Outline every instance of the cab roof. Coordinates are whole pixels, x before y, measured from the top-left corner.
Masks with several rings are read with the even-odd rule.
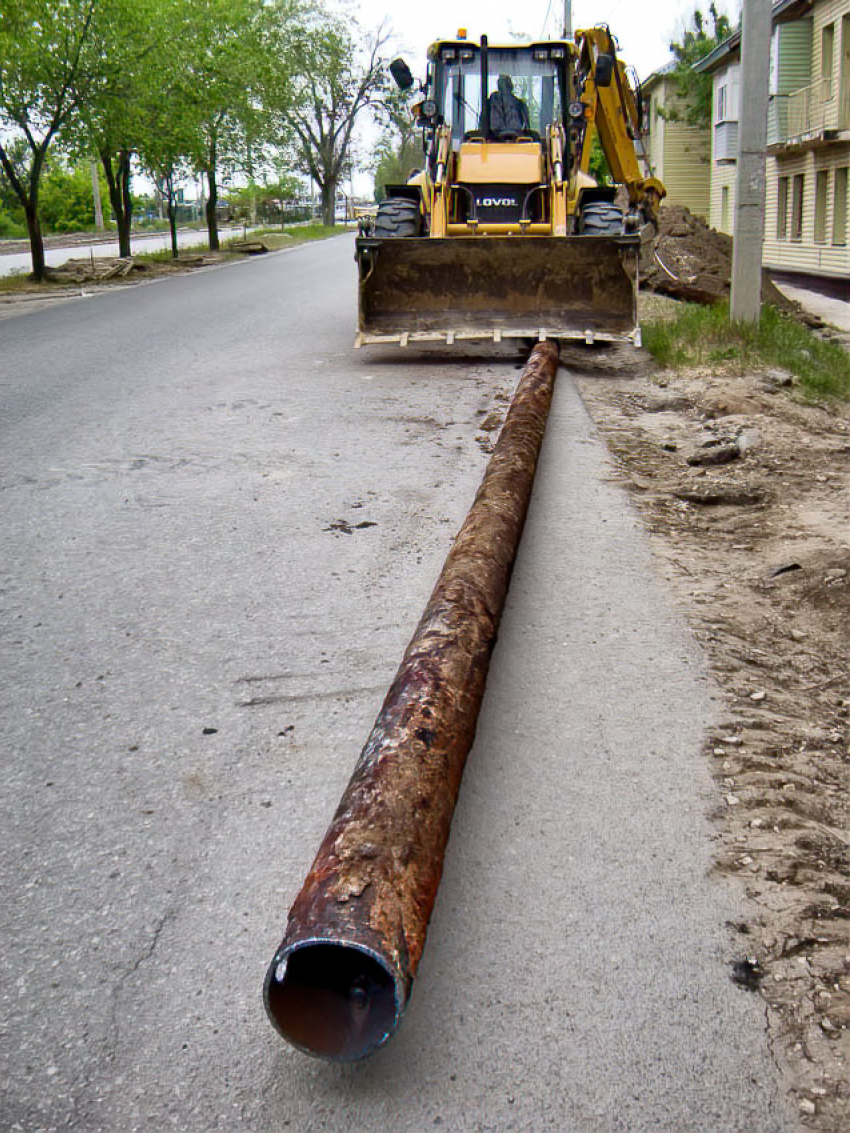
[[[507,44],[493,42],[488,44],[488,49],[503,52],[508,51],[517,54],[526,54],[536,50],[541,51],[547,51],[554,47],[565,48],[567,53],[576,55],[578,51],[574,41],[565,39],[551,39],[519,44],[515,42]],[[470,39],[448,39],[435,41],[429,46],[427,54],[429,60],[437,60],[444,49],[460,49],[476,53],[480,53],[480,43]]]

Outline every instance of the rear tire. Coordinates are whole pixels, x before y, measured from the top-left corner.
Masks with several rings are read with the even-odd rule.
[[[415,237],[420,235],[422,230],[422,216],[417,202],[404,198],[388,198],[379,204],[374,227],[374,236],[383,238],[404,237]]]
[[[624,231],[624,219],[622,210],[613,203],[604,201],[596,201],[588,204],[583,208],[581,216],[581,233],[595,236],[622,235]]]

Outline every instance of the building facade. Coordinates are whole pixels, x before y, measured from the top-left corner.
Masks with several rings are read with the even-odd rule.
[[[767,146],[764,263],[773,270],[850,281],[850,246],[848,242],[848,172],[850,168],[850,0],[778,0],[773,9]],[[737,31],[696,66],[713,74],[710,225],[731,234],[733,228],[737,148],[740,35]]]
[[[644,100],[647,134],[644,140],[648,159],[654,175],[664,183],[667,193],[665,203],[684,206],[707,221],[709,216],[710,162],[711,153],[709,132],[705,128],[691,126],[664,115],[682,108],[669,75],[675,64],[671,64],[652,74],[641,85]]]

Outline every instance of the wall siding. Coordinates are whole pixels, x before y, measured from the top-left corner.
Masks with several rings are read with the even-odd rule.
[[[841,102],[841,40],[842,16],[850,12],[850,0],[822,0],[814,4],[813,15],[811,74],[810,82],[814,82],[820,78],[822,73],[821,49],[822,45],[822,30],[830,23],[834,25],[832,72],[832,96],[825,106],[824,127],[832,130],[844,124],[839,122]]]
[[[667,190],[666,201],[671,204],[681,204],[697,215],[707,219],[709,211],[710,144],[707,130],[668,121],[665,125],[664,170],[663,181]]]
[[[774,28],[774,49],[778,46],[778,54],[776,62],[776,89],[771,89],[771,94],[786,95],[811,83],[812,21],[811,17],[778,25]]]
[[[732,118],[737,119],[737,78],[739,65],[734,63],[715,72],[713,76],[713,101],[711,143],[710,188],[709,223],[711,227],[731,234],[734,221],[735,188],[737,161],[719,160],[717,119],[718,90],[721,85],[727,85],[730,89],[730,96],[734,98],[734,102],[727,111],[726,122]],[[723,223],[722,199],[724,187],[728,189],[728,215],[726,224]]]
[[[822,29],[830,23],[834,25],[831,97],[826,104],[825,127],[843,129],[840,140],[812,145],[809,149],[767,155],[766,170],[764,264],[775,269],[850,279],[850,244],[832,245],[835,204],[836,169],[850,168],[850,123],[840,122],[842,69],[842,17],[850,12],[850,0],[815,0],[812,18],[774,27],[773,50],[780,52],[771,65],[770,142],[780,141],[787,122],[787,96],[820,80],[822,73]],[[712,129],[709,223],[721,230],[723,189],[728,188],[728,223],[724,228],[731,234],[734,218],[736,162],[717,162],[716,129]],[[825,217],[825,242],[815,243],[816,180],[818,172],[828,172]],[[804,177],[802,239],[792,241],[793,180],[798,174]],[[777,238],[778,183],[782,176],[789,178],[786,237]],[[732,67],[715,70],[713,123],[717,122],[717,88],[731,78],[725,72]],[[850,186],[844,210],[850,219]],[[850,242],[850,220],[846,239]]]
[[[808,18],[774,26],[771,48],[771,72],[767,146],[776,144],[784,140],[788,133],[788,95],[793,92],[809,85],[811,81],[812,37],[812,18]]]
[[[826,146],[784,157],[768,157],[766,175],[764,265],[777,269],[850,278],[850,245],[832,246],[835,173],[836,168],[850,167],[850,143]],[[826,243],[815,243],[815,197],[816,175],[821,169],[830,172],[826,203]],[[791,240],[791,179],[797,174],[804,174],[803,227],[802,241]],[[777,239],[778,179],[783,176],[789,177],[788,234],[785,239]],[[850,200],[844,207],[850,207]]]
[[[664,203],[685,206],[696,215],[707,219],[709,214],[710,150],[709,130],[686,126],[681,122],[665,120],[657,111],[658,105],[673,106],[675,102],[670,83],[666,79],[653,84],[651,91],[652,102],[650,140],[648,149],[650,161],[655,174],[664,183],[667,193]]]
[[[710,203],[710,226],[720,231],[724,231],[731,235],[734,221],[736,178],[737,167],[735,163],[714,165],[711,188]],[[724,186],[729,189],[729,199],[728,222],[724,228],[722,221],[722,199]]]

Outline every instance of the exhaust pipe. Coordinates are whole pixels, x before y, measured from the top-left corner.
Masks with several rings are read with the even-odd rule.
[[[410,995],[442,871],[444,854],[466,757],[472,745],[492,650],[525,520],[558,366],[558,345],[547,341],[533,349],[475,500],[453,546],[307,878],[290,911],[286,934],[267,971],[263,999],[273,1026],[286,1039],[304,1052],[335,1061],[355,1061],[380,1048],[398,1028]]]

